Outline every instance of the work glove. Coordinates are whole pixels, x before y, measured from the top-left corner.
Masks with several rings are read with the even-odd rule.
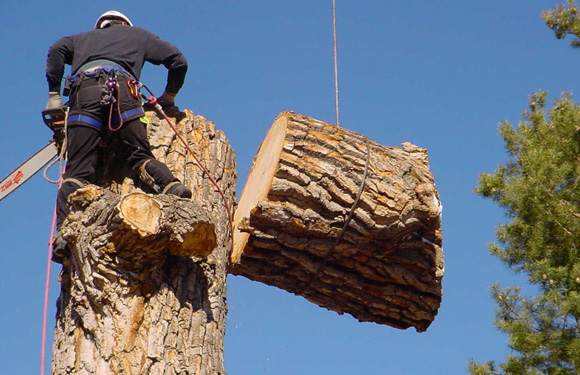
[[[46,105],[46,109],[52,109],[61,108],[62,106],[62,100],[61,96],[59,92],[55,92],[51,91],[48,93],[49,97],[48,101]]]
[[[166,107],[175,106],[175,100],[176,94],[170,93],[166,91],[165,91],[162,96],[157,99],[157,101],[162,107]]]

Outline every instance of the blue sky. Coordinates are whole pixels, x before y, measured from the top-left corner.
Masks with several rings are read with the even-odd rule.
[[[228,277],[229,314],[225,344],[225,365],[230,375],[269,374],[465,374],[467,360],[501,359],[509,352],[505,336],[495,330],[493,320],[495,307],[487,288],[496,281],[504,285],[525,285],[525,278],[510,271],[487,252],[487,244],[493,241],[495,227],[506,220],[497,206],[472,194],[479,173],[492,171],[507,158],[496,127],[500,121],[518,122],[532,92],[548,89],[553,99],[565,91],[577,91],[579,51],[571,48],[568,40],[557,40],[540,18],[541,11],[555,7],[559,0],[535,0],[439,1],[337,0],[337,15],[341,126],[365,135],[383,145],[398,146],[407,140],[428,150],[432,169],[443,203],[443,231],[446,268],[443,299],[439,315],[425,334],[362,322],[323,309],[289,293],[238,277]],[[276,116],[286,110],[335,123],[331,0],[182,0],[163,3],[150,1],[52,2],[4,0],[0,37],[2,84],[0,95],[4,133],[0,140],[0,178],[49,141],[51,134],[42,123],[40,113],[47,100],[44,66],[48,47],[60,37],[91,29],[99,14],[112,8],[124,12],[136,24],[177,45],[188,58],[190,67],[186,83],[176,100],[178,106],[206,117],[223,130],[237,153],[240,192],[257,149]],[[0,375],[39,373],[41,330],[47,249],[56,189],[39,174],[0,204]],[[164,87],[165,68],[149,66],[143,71],[142,80],[159,95]],[[50,345],[59,286],[57,265],[51,272],[48,352]]]

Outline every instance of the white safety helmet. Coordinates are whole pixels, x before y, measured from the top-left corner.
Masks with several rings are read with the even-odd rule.
[[[99,29],[104,28],[109,25],[113,21],[122,21],[126,22],[129,26],[133,26],[133,25],[129,18],[120,12],[112,10],[104,13],[98,18],[95,24],[95,30]]]

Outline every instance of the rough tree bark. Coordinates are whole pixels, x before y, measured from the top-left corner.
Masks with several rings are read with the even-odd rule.
[[[147,194],[134,187],[128,178],[123,184],[110,184],[104,189],[93,186],[81,190],[71,198],[75,207],[62,229],[65,238],[72,246],[72,257],[64,263],[60,277],[61,294],[57,304],[57,318],[53,348],[52,374],[98,375],[177,374],[225,374],[223,360],[223,341],[226,313],[226,279],[228,255],[231,248],[230,223],[221,197],[180,143],[171,129],[153,113],[148,112],[150,141],[158,160],[164,161],[194,193],[191,201],[171,196]],[[236,172],[233,152],[224,134],[211,123],[189,111],[175,111],[169,114],[179,121],[177,126],[220,185],[232,206],[234,200]]]
[[[426,330],[437,314],[442,294],[443,260],[441,226],[441,206],[425,150],[406,142],[401,148],[383,146],[357,133],[290,112],[285,112],[278,117],[261,146],[239,201],[234,220],[236,224],[231,272],[301,295],[312,302],[339,313],[347,312],[361,321],[370,321],[403,329],[412,326],[419,332]]]

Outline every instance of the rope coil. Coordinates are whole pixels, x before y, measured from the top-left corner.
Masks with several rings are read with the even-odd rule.
[[[44,168],[43,172],[43,176],[46,181],[52,184],[60,184],[62,180],[62,175],[64,174],[64,170],[66,162],[67,137],[68,123],[68,117],[69,113],[68,108],[66,108],[63,129],[64,136],[60,150],[59,149],[60,153],[56,156],[58,157],[52,161]],[[48,170],[54,166],[58,161],[59,167],[59,180],[53,180],[48,177]],[[55,145],[58,143],[55,139]]]

